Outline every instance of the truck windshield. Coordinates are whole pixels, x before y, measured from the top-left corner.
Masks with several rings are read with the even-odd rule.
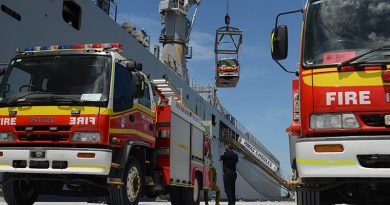
[[[106,56],[86,55],[59,55],[55,56],[39,56],[23,57],[12,61],[5,76],[4,76],[0,85],[1,101],[3,104],[12,102],[21,104],[26,103],[37,103],[52,104],[90,102],[105,102],[108,98],[110,77],[111,65],[110,57]]]
[[[312,0],[309,4],[304,34],[304,62],[305,66],[312,66],[332,64],[337,64],[355,57],[372,49],[384,46],[390,44],[390,28],[386,25],[390,25],[390,2],[387,0]],[[390,60],[389,50],[381,50],[366,57],[368,61],[386,61]]]
[[[236,59],[232,59],[228,58],[230,59],[221,59],[220,62],[220,66],[237,66],[237,62]]]

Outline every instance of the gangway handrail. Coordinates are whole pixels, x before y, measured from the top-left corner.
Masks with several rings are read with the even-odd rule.
[[[229,141],[232,145],[246,156],[247,156],[247,159],[255,164],[260,168],[267,174],[270,176],[280,184],[284,189],[289,190],[289,186],[286,180],[285,180],[280,176],[268,167],[262,162],[258,159],[257,159],[247,150],[238,142],[230,137],[228,137],[228,143]]]

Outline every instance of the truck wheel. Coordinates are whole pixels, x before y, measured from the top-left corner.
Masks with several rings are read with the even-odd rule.
[[[181,197],[182,193],[181,192],[181,188],[179,187],[171,186],[170,189],[170,200],[172,205],[182,205],[181,201]]]
[[[310,187],[305,187],[304,189],[301,187],[297,187],[296,193],[296,197],[297,205],[331,205],[331,203],[327,201],[325,197],[321,198],[321,192],[319,191],[314,190],[310,190]]]
[[[193,196],[193,201],[194,201],[193,205],[198,205],[200,204],[201,192],[202,186],[201,188],[202,180],[200,175],[197,175],[194,181],[193,195],[192,198]]]
[[[12,180],[14,181],[9,181],[4,184],[2,189],[6,203],[9,205],[31,205],[35,203],[39,195],[39,194],[33,184],[30,182],[22,180]],[[6,180],[12,178],[12,175],[6,174],[4,174],[4,179]]]
[[[180,205],[193,205],[194,203],[194,193],[193,188],[187,187],[183,187],[181,188],[182,190],[182,197],[181,199],[183,203]]]
[[[138,205],[139,201],[142,191],[143,186],[142,181],[143,174],[139,163],[137,159],[133,157],[130,157],[126,168],[123,172],[117,171],[117,172],[112,175],[118,175],[118,172],[122,181],[125,184],[119,188],[110,188],[110,198],[111,204],[120,205]]]

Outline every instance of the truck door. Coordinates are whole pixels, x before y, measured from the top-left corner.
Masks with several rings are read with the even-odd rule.
[[[141,118],[139,126],[137,129],[138,131],[146,134],[152,136],[154,135],[154,120],[155,116],[154,109],[154,104],[152,100],[152,96],[151,87],[149,83],[145,81],[145,92],[143,97],[138,99],[138,102],[141,107]]]

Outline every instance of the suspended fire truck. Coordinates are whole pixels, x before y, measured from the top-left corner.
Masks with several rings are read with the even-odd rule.
[[[141,195],[152,196],[170,193],[172,205],[199,204],[201,190],[209,187],[210,139],[202,125],[201,119],[182,104],[178,93],[167,80],[148,80],[142,72],[142,65],[120,56],[121,44],[113,44],[84,44],[29,48],[14,57],[7,68],[1,83],[0,120],[0,172],[4,174],[3,189],[5,201],[13,205],[32,205],[40,194],[84,196],[90,197],[105,196],[108,204],[122,205],[137,204]],[[155,105],[154,94],[159,100]]]
[[[215,78],[216,80],[216,87],[220,87],[224,88],[231,87],[236,87],[239,80],[239,74],[240,70],[239,61],[239,54],[242,43],[242,31],[236,28],[230,26],[230,19],[229,15],[225,15],[225,20],[226,26],[221,28],[217,29],[215,39],[215,46],[214,50],[215,54],[216,74]]]
[[[293,81],[292,91],[293,97],[293,122],[287,130],[290,138],[291,164],[297,178],[293,183],[297,186],[297,194],[296,198],[299,205],[360,204],[390,204],[390,176],[390,69],[389,47],[390,29],[382,26],[389,23],[389,10],[374,10],[390,5],[388,0],[365,0],[349,1],[325,0],[309,0],[304,10],[293,11],[279,14],[272,35],[272,58],[288,72],[296,73],[299,77]],[[286,59],[288,45],[287,26],[278,26],[278,18],[282,15],[299,12],[304,12],[303,28],[301,38],[301,55],[299,70],[295,72],[289,71],[278,61]]]

